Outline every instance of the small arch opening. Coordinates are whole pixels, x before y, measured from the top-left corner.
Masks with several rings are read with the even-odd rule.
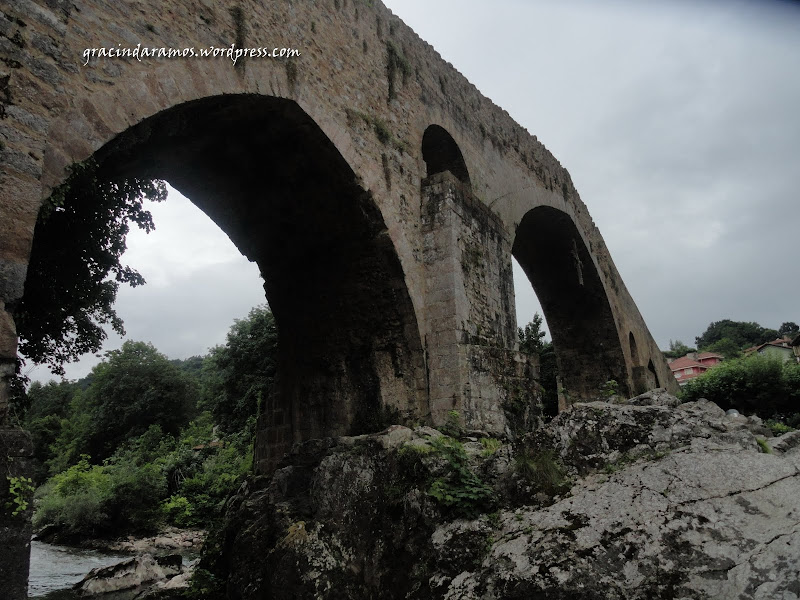
[[[629,347],[630,351],[631,359],[633,366],[637,366],[640,364],[639,357],[636,340],[633,332],[629,332]]]
[[[654,383],[655,383],[654,388],[660,388],[661,386],[653,361],[650,359],[647,366],[648,370],[652,376]]]
[[[465,184],[470,185],[470,177],[462,154],[457,144],[450,134],[443,127],[436,125],[431,125],[426,130],[423,137],[422,148],[423,158],[427,167],[427,177],[447,171],[451,172],[454,176]]]

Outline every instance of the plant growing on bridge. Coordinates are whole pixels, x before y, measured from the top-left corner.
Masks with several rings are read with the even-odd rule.
[[[10,511],[11,516],[15,517],[24,513],[28,508],[33,497],[34,489],[32,480],[26,477],[18,476],[11,477],[7,476],[9,484],[8,494],[10,499],[6,503],[6,509]]]
[[[36,225],[24,296],[13,309],[20,339],[19,352],[34,362],[47,364],[55,374],[63,374],[63,363],[74,361],[81,355],[99,350],[106,336],[104,326],[110,324],[113,330],[124,336],[123,324],[113,307],[120,284],[141,285],[146,281],[137,271],[121,263],[131,222],[149,233],[154,227],[152,216],[143,206],[143,200],[162,201],[166,199],[165,182],[134,178],[112,180],[100,174],[95,160],[72,165],[68,179],[53,191],[41,210]]]

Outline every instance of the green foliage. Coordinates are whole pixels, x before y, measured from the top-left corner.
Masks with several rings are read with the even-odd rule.
[[[379,119],[373,119],[373,126],[377,137],[384,145],[388,145],[392,138],[393,137],[391,131],[388,126],[385,122]]]
[[[93,536],[104,532],[109,527],[109,515],[105,512],[106,504],[111,496],[112,482],[110,476],[102,466],[90,465],[88,456],[82,456],[78,463],[54,477],[38,490],[36,496],[40,499],[33,519],[34,528],[40,528],[46,525],[53,525],[60,528],[66,536]]]
[[[754,322],[740,322],[723,319],[723,320],[711,323],[703,334],[695,338],[698,349],[705,351],[713,344],[724,339],[728,340],[727,344],[734,346],[739,350],[770,341],[778,337],[778,331],[765,328]]]
[[[773,419],[769,419],[764,423],[771,431],[775,436],[779,436],[792,431],[795,431],[795,428],[782,422]]]
[[[664,351],[663,353],[665,357],[675,359],[680,358],[691,352],[695,352],[697,348],[690,348],[685,343],[680,340],[669,340],[669,351]]]
[[[111,494],[105,507],[110,519],[109,529],[113,531],[147,531],[155,528],[161,517],[161,503],[167,488],[161,465],[151,463],[137,464],[128,460],[124,460],[111,463],[104,467],[112,481]]]
[[[75,383],[63,381],[59,383],[52,381],[45,385],[35,381],[26,393],[29,407],[21,425],[31,433],[34,446],[34,457],[36,461],[34,480],[38,486],[47,478],[47,464],[53,457],[50,447],[55,443],[62,431],[62,421],[68,418],[73,397],[80,388]]]
[[[773,452],[767,441],[765,439],[757,438],[755,439],[758,444],[760,452],[768,454],[772,454]]]
[[[473,517],[482,512],[486,512],[494,502],[494,494],[493,489],[482,481],[470,468],[468,458],[462,444],[449,436],[441,436],[430,440],[435,452],[446,460],[448,464],[448,472],[444,475],[433,480],[427,492],[430,496],[456,516],[463,517]]]
[[[250,419],[257,415],[260,404],[268,399],[274,380],[278,353],[277,346],[277,328],[271,311],[264,305],[252,309],[246,319],[237,319],[229,331],[225,345],[212,348],[203,368],[206,378],[206,387],[202,402],[203,408],[211,411],[216,422],[224,432],[228,433],[242,430]]]
[[[186,497],[178,495],[173,495],[162,504],[162,508],[164,515],[166,521],[173,524],[178,527],[190,527],[195,521],[195,512],[194,508],[190,502]]]
[[[165,434],[176,435],[191,417],[198,392],[196,383],[148,343],[128,341],[120,349],[106,352],[106,359],[92,369],[93,381],[86,391],[73,396],[70,419],[62,424],[62,431],[56,443],[61,455],[69,460],[77,454],[90,454],[97,460],[108,458],[125,441],[143,435],[151,425],[159,425]],[[56,463],[59,468],[65,465]]]
[[[542,401],[545,415],[554,416],[558,414],[558,369],[554,345],[550,342],[546,342],[540,354],[540,384],[542,387]]]
[[[781,324],[778,330],[779,336],[793,338],[800,334],[800,327],[794,322],[785,322]]]
[[[109,323],[114,331],[124,335],[123,323],[112,307],[120,284],[141,285],[145,280],[136,270],[121,264],[130,221],[149,233],[154,227],[151,214],[143,208],[143,200],[162,201],[167,197],[164,183],[134,178],[112,181],[99,175],[94,161],[74,165],[66,182],[54,190],[39,213],[23,297],[13,310],[20,340],[19,352],[36,363],[46,363],[55,374],[63,374],[63,363],[73,361],[83,354],[98,351],[106,335],[103,326]]]
[[[545,340],[546,332],[542,330],[543,322],[543,318],[538,312],[534,314],[533,320],[522,328],[518,328],[519,347],[520,351],[529,354],[541,354],[545,347],[546,342]]]
[[[734,408],[743,414],[756,414],[762,418],[776,418],[797,412],[797,407],[800,403],[800,364],[789,361],[785,363],[779,358],[772,358],[759,355],[754,355],[739,359],[726,361],[687,383],[681,394],[684,401],[692,401],[703,397],[716,403],[724,409]]]
[[[740,357],[742,348],[731,339],[725,336],[724,338],[720,339],[704,348],[705,351],[717,353],[722,355],[727,359],[738,358]]]
[[[555,350],[553,343],[545,340],[546,333],[542,330],[543,324],[543,317],[537,312],[534,316],[532,321],[523,328],[518,328],[518,335],[520,351],[529,354],[538,355],[540,368],[540,383],[542,390],[542,401],[544,413],[551,416],[558,414],[558,371]]]
[[[608,399],[618,395],[619,393],[619,385],[617,381],[612,379],[605,382],[599,386],[598,390],[602,398]]]
[[[564,468],[552,450],[533,452],[526,449],[519,453],[515,460],[514,466],[517,473],[520,477],[532,484],[535,490],[553,496],[569,490],[569,482],[566,477]]]
[[[461,416],[458,410],[449,410],[445,424],[440,427],[442,433],[453,438],[458,438],[462,436],[464,432],[461,422]]]
[[[253,435],[259,402],[268,393],[274,372],[276,333],[272,316],[265,308],[258,308],[232,327],[226,346],[218,347],[210,358],[195,357],[182,361],[169,361],[149,344],[126,342],[121,350],[110,352],[85,382],[31,386],[28,419],[40,439],[41,458],[52,477],[37,491],[36,528],[53,524],[65,540],[152,530],[164,521],[182,527],[212,525],[221,520],[225,502],[253,469]],[[196,411],[195,398],[203,388],[203,405],[209,408],[190,420]],[[92,464],[87,451],[96,451],[96,464]]]
[[[121,533],[154,530],[162,520],[179,527],[206,526],[221,519],[224,502],[252,469],[252,438],[246,433],[233,434],[221,440],[196,443],[211,438],[210,415],[205,414],[201,423],[192,423],[178,440],[163,434],[158,426],[153,426],[140,437],[126,442],[102,465],[92,465],[89,457],[85,455],[74,465],[50,479],[37,493],[39,503],[34,518],[34,526],[55,525],[67,537],[101,536]]]
[[[192,600],[222,600],[227,598],[225,582],[209,570],[201,568],[196,568],[191,578],[189,591],[185,596]]]
[[[489,457],[496,453],[502,446],[502,442],[495,438],[481,438],[480,442],[484,449],[482,453],[483,457]]]
[[[409,152],[409,146],[404,140],[400,140],[394,137],[388,124],[380,118],[372,116],[362,112],[348,108],[346,111],[348,121],[351,125],[356,123],[360,119],[368,126],[372,128],[381,143],[387,146],[392,146],[398,150],[401,154]]]
[[[9,483],[8,495],[10,499],[6,503],[6,509],[9,510],[12,517],[16,517],[24,513],[28,508],[33,498],[34,488],[32,479],[26,477],[18,476],[11,477],[7,476],[6,478]]]
[[[118,457],[105,465],[91,465],[89,456],[83,456],[76,465],[55,476],[39,490],[40,504],[34,516],[34,526],[39,527],[47,524],[59,527],[68,536],[84,536],[104,535],[114,531],[144,531],[153,529],[160,516],[160,506],[166,487],[161,468],[153,463],[138,464]]]

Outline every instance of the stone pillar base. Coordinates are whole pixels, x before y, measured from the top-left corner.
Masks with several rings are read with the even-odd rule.
[[[0,589],[3,600],[27,600],[27,595],[32,529],[31,521],[33,500],[33,490],[27,486],[20,492],[11,493],[11,484],[14,478],[31,478],[33,471],[33,445],[29,434],[21,429],[0,428]],[[16,499],[26,502],[27,506],[23,508]]]

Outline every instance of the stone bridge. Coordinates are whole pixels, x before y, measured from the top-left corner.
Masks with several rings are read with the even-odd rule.
[[[368,430],[392,419],[442,424],[455,409],[467,428],[510,433],[535,412],[537,364],[518,352],[511,261],[516,256],[539,297],[554,340],[562,388],[561,405],[597,395],[598,386],[613,378],[627,395],[657,386],[675,387],[674,381],[566,169],[537,140],[488,99],[377,0],[288,0],[284,2],[187,0],[109,2],[102,0],[0,0],[0,377],[11,373],[18,343],[12,313],[22,295],[38,210],[54,188],[64,183],[70,166],[93,158],[107,177],[135,175],[166,179],[209,215],[261,270],[267,299],[279,326],[281,359],[276,393],[263,405],[256,452],[260,470],[267,473],[292,441]],[[164,58],[83,57],[90,48],[230,48],[295,47],[301,56],[283,58]],[[7,389],[0,380],[0,418],[6,413]]]

